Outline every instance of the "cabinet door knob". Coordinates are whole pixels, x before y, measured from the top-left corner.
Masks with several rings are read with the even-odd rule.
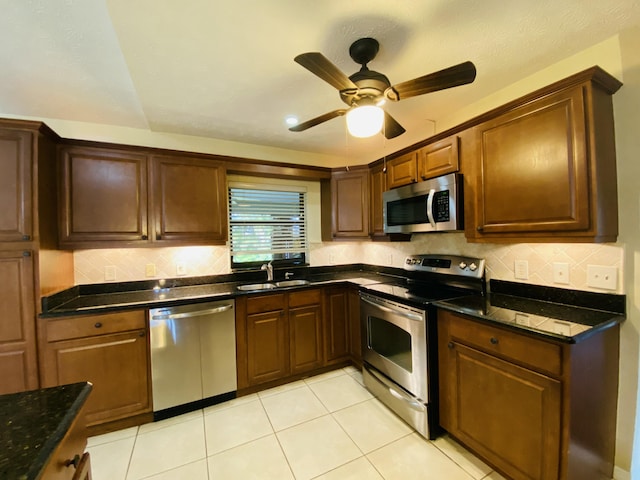
[[[490,340],[491,344],[495,345],[498,344],[498,339],[494,337],[491,337]]]
[[[156,236],[156,240],[161,240],[162,238],[162,236],[158,234]]]
[[[448,346],[449,349],[453,349],[454,348],[454,344],[453,342],[449,342],[447,346]]]
[[[80,455],[76,454],[73,458],[74,459],[69,459],[65,461],[65,466],[67,467],[72,466],[75,468],[77,468],[79,464],[81,459]]]
[[[483,226],[478,226],[477,229],[478,232],[482,232],[484,228]]]
[[[139,337],[145,337],[145,333],[146,332],[143,331],[139,332]]]
[[[96,327],[94,328],[100,328],[102,327],[102,323],[100,322],[96,322],[94,326]]]
[[[23,235],[22,240],[25,241],[29,241],[31,240],[31,236],[29,235]]]
[[[29,257],[31,256],[31,252],[29,251],[24,251],[22,255],[24,256],[22,257]]]
[[[143,240],[147,240],[148,238],[148,236],[146,235],[142,235],[141,238]]]

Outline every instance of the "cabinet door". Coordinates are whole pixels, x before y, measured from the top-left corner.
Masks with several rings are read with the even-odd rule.
[[[114,241],[122,245],[147,243],[147,161],[146,156],[127,152],[104,149],[71,147],[63,150],[61,156],[60,211],[60,227],[59,231],[60,245],[64,247],[84,247],[113,245]]]
[[[410,152],[387,162],[387,188],[391,189],[417,182],[418,177],[417,166],[417,152]]]
[[[0,241],[5,242],[31,240],[33,235],[32,190],[32,145],[33,137],[31,133],[17,130],[0,129],[0,179],[0,226]]]
[[[369,236],[369,210],[368,169],[341,172],[333,172],[331,181],[332,199],[332,232],[334,238],[364,238]]]
[[[370,229],[372,236],[384,236],[383,197],[383,193],[386,189],[386,173],[383,165],[380,165],[370,170]]]
[[[295,374],[313,370],[322,366],[322,332],[321,328],[322,310],[320,305],[312,305],[303,307],[289,309],[290,360],[291,374]]]
[[[559,471],[560,445],[561,382],[458,343],[451,341],[446,347],[446,361],[442,364],[440,373],[447,388],[441,395],[441,424],[454,436],[485,457],[515,480],[524,479],[557,480]]]
[[[583,88],[575,88],[554,94],[480,125],[478,131],[480,146],[478,180],[476,201],[477,217],[477,230],[482,234],[537,232],[567,232],[585,230],[590,226],[590,198],[589,169]]]
[[[219,162],[190,158],[166,157],[154,157],[153,162],[152,179],[153,191],[152,201],[154,216],[154,230],[151,240],[165,242],[183,242],[193,244],[217,244],[224,243],[227,237],[226,174],[224,165]]]
[[[350,327],[349,313],[348,292],[345,287],[327,288],[326,293],[325,341],[325,354],[327,364],[338,363],[349,358],[351,345],[349,333]]]
[[[272,380],[276,380],[287,376],[289,372],[288,335],[285,314],[282,310],[247,315],[247,361],[248,381],[249,385],[255,385]]]
[[[457,172],[459,169],[459,139],[457,135],[453,135],[426,146],[419,150],[418,155],[418,168],[420,179],[424,180],[446,174]]]
[[[93,383],[93,390],[85,406],[87,425],[91,426],[151,411],[147,336],[144,330],[103,335],[50,343],[48,344],[45,362],[46,376],[52,386],[84,381]]]
[[[0,292],[0,306],[2,314],[0,320],[0,394],[19,392],[38,388],[38,379],[35,328],[33,260],[32,251],[0,251],[0,281],[2,285]]]

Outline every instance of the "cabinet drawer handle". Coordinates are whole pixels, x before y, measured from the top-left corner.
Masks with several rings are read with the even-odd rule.
[[[491,337],[490,340],[491,344],[495,345],[499,342],[497,338],[493,337]]]
[[[73,458],[74,459],[69,459],[65,461],[65,466],[67,467],[72,466],[75,468],[77,468],[79,464],[81,459],[80,455],[76,454]]]
[[[96,322],[94,326],[96,327],[94,328],[100,328],[102,327],[102,323],[100,322]]]

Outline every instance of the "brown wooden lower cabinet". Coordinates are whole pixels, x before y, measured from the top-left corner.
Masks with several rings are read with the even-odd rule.
[[[89,380],[93,385],[93,391],[85,406],[87,425],[91,427],[152,412],[151,387],[149,371],[149,351],[145,311],[140,310],[98,315],[52,319],[40,319],[45,322],[46,340],[41,363],[43,386],[53,386]]]
[[[285,293],[268,293],[237,297],[236,302],[236,324],[238,379],[238,390],[253,389],[261,385],[269,386],[276,382],[281,383],[287,379],[326,370],[334,366],[346,365],[351,362],[357,365],[361,364],[359,317],[359,298],[357,288],[342,286],[306,289]]]
[[[608,479],[612,477],[615,436],[618,366],[619,328],[615,326],[575,344],[563,343],[539,338],[502,328],[446,311],[438,311],[440,413],[441,426],[453,436],[497,469],[513,480]]]

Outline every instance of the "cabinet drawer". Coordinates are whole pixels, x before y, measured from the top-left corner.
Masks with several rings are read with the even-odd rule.
[[[543,341],[530,337],[455,316],[449,327],[450,338],[460,342],[497,355],[520,364],[528,366],[533,369],[558,376],[562,375],[562,353],[559,345]]]
[[[314,289],[312,290],[304,290],[296,292],[291,292],[289,295],[289,307],[296,307],[308,305],[313,305],[321,303],[321,289]]]
[[[144,329],[146,325],[146,316],[143,310],[133,311],[79,317],[72,317],[47,321],[47,341],[51,342],[121,332],[133,330]]]
[[[271,295],[260,295],[247,298],[247,314],[261,313],[285,309],[285,294],[273,294]]]

